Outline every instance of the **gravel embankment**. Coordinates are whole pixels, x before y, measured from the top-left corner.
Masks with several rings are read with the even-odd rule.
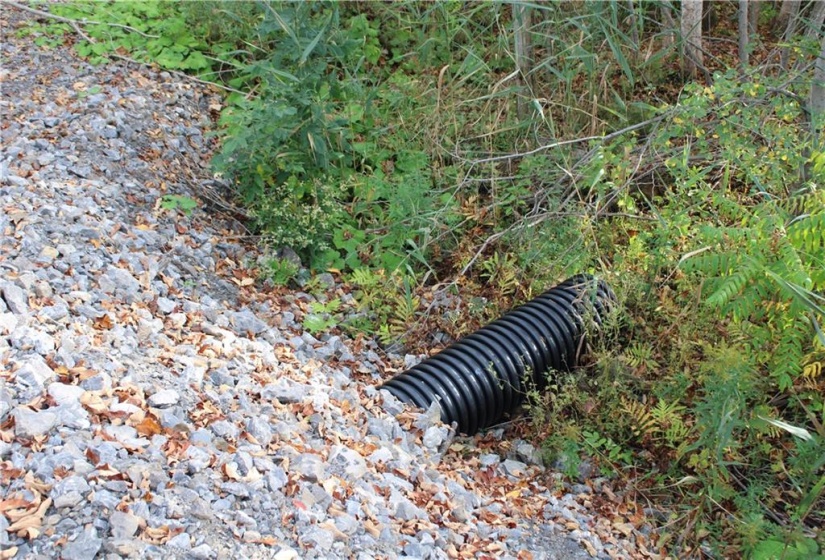
[[[536,452],[524,441],[485,449],[478,439],[457,438],[430,414],[414,414],[374,388],[391,369],[373,345],[330,335],[312,337],[300,324],[312,300],[348,296],[332,282],[323,294],[267,292],[248,269],[259,256],[239,243],[234,226],[199,208],[189,215],[159,206],[164,194],[198,197],[197,185],[209,180],[207,129],[220,97],[191,82],[124,63],[91,68],[65,48],[41,50],[13,33],[28,15],[7,7],[0,10],[3,30],[0,140],[0,558],[288,558],[501,557],[536,558],[643,557],[649,541],[622,517],[600,518],[592,504],[610,492],[606,482],[546,488],[559,480],[541,468]]]

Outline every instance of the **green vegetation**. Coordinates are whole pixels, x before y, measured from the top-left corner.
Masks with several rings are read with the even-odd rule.
[[[530,2],[533,65],[525,76],[515,71],[513,5],[496,3],[422,2],[374,3],[270,2],[75,2],[48,6],[53,13],[106,23],[81,26],[94,43],[79,40],[65,22],[27,30],[44,48],[73,37],[76,52],[98,63],[113,53],[192,73],[230,90],[218,125],[223,147],[214,162],[271,246],[289,245],[315,270],[331,269],[348,279],[361,309],[346,320],[338,298],[311,308],[303,323],[313,333],[339,327],[413,345],[429,342],[421,334],[436,327],[458,337],[572,273],[594,271],[609,280],[625,307],[614,336],[593,351],[587,376],[557,376],[546,394],[530,393],[535,432],[572,477],[585,456],[664,512],[654,547],[677,557],[823,558],[825,545],[825,387],[825,151],[807,108],[819,39],[800,32],[785,40],[765,7],[744,73],[725,47],[736,34],[735,3],[719,4],[716,35],[728,41],[709,42],[707,78],[687,83],[679,72],[679,40],[667,24],[667,2]],[[274,261],[262,274],[284,285],[298,273],[287,261]],[[462,302],[434,313],[428,305],[445,294]]]
[[[159,206],[164,209],[169,210],[180,210],[187,215],[191,213],[198,206],[198,202],[189,196],[169,194],[170,195],[164,195],[159,201]]]

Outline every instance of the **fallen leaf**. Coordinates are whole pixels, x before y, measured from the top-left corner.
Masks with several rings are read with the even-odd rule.
[[[102,414],[108,411],[109,407],[107,403],[104,402],[100,393],[88,391],[81,395],[80,400],[81,404],[91,412],[98,414]]]
[[[41,503],[37,509],[8,526],[6,530],[10,533],[22,532],[21,537],[32,535],[26,530],[31,529],[38,529],[41,527],[43,515],[50,506],[52,502],[51,498],[48,498]]]
[[[233,462],[229,462],[231,463],[226,463],[222,466],[222,470],[225,476],[233,480],[241,480],[242,478],[238,470],[237,465]]]
[[[365,520],[364,525],[365,531],[375,538],[378,538],[380,535],[380,531],[376,524],[369,520]]]
[[[318,525],[325,529],[333,534],[334,538],[339,540],[346,541],[349,539],[349,536],[336,527],[331,521],[327,521]]]
[[[121,472],[113,468],[107,464],[103,464],[95,471],[94,475],[98,478],[112,478],[118,476],[122,474]]]
[[[98,318],[93,321],[94,328],[101,330],[110,330],[114,325],[114,324],[111,318],[108,314],[106,314]]]
[[[614,529],[622,533],[627,537],[629,537],[633,531],[633,526],[628,523],[614,523],[613,525]]]
[[[170,529],[167,525],[162,525],[164,526],[154,528],[147,526],[141,534],[141,538],[155,544],[163,544],[172,536]]]
[[[160,434],[162,430],[160,423],[152,415],[147,415],[138,424],[134,426],[138,432],[139,435],[149,437]]]
[[[24,499],[19,493],[14,497],[10,498],[0,501],[0,513],[16,509],[24,508],[31,504],[31,502]]]
[[[25,487],[30,490],[37,493],[42,494],[46,494],[50,492],[52,488],[52,485],[43,482],[39,480],[34,478],[34,474],[30,471],[26,473],[24,479]]]

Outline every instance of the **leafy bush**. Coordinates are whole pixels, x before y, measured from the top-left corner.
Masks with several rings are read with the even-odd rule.
[[[665,23],[670,3],[571,2],[530,3],[535,64],[528,76],[514,71],[512,5],[495,3],[301,3],[265,2],[75,2],[53,6],[60,14],[134,26],[140,33],[112,25],[83,25],[95,44],[77,42],[76,49],[94,61],[122,52],[165,68],[193,71],[233,89],[220,122],[221,150],[214,162],[252,212],[261,234],[301,251],[316,269],[330,267],[348,274],[360,311],[345,323],[336,300],[310,308],[304,327],[315,332],[338,326],[378,336],[384,343],[417,342],[413,325],[423,317],[456,337],[566,276],[583,271],[600,273],[613,285],[623,303],[622,328],[594,349],[587,377],[563,377],[551,393],[530,395],[536,433],[548,433],[547,446],[575,477],[583,456],[593,456],[604,472],[621,472],[641,493],[670,511],[671,521],[658,532],[656,547],[686,557],[712,548],[718,556],[812,557],[823,550],[825,436],[823,302],[825,287],[825,156],[810,129],[803,105],[810,76],[767,66],[742,73],[723,69],[731,54],[717,51],[709,84],[683,84],[675,64],[678,47]],[[786,44],[798,68],[806,69],[819,49],[815,38],[794,38]],[[462,295],[456,308],[443,313],[421,312],[436,290]],[[271,266],[271,277],[288,281],[292,270],[281,264]]]

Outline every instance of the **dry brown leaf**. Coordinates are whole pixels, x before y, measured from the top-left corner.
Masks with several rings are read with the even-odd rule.
[[[69,369],[69,373],[70,373],[78,379],[82,381],[95,376],[97,372],[88,368],[82,366],[79,366]]]
[[[334,538],[339,540],[346,541],[349,539],[349,536],[336,527],[331,521],[327,521],[318,525],[325,529],[333,534]]]
[[[91,412],[97,414],[102,414],[108,411],[108,403],[103,400],[100,392],[96,392],[87,391],[81,395],[80,400],[81,404]]]
[[[100,457],[98,453],[91,448],[87,448],[84,454],[92,463],[93,465],[97,466],[100,461]]]
[[[380,531],[377,525],[370,520],[365,520],[364,525],[365,531],[375,538],[378,538],[380,535]]]
[[[627,537],[629,537],[633,531],[633,526],[628,523],[614,523],[613,525],[614,529],[623,534]]]
[[[19,549],[16,545],[9,548],[1,551],[0,552],[0,559],[10,559],[15,557]]]
[[[590,555],[590,556],[595,558],[597,556],[597,552],[593,544],[586,540],[581,541],[581,542],[587,551]]]
[[[17,533],[19,537],[24,538],[31,540],[37,538],[41,533],[39,527],[28,527],[21,530]]]
[[[19,509],[23,508],[24,509],[31,504],[31,502],[23,498],[21,493],[16,493],[13,497],[0,501],[0,513],[4,513],[8,511]]]
[[[24,479],[25,487],[30,490],[36,493],[42,494],[46,494],[50,492],[52,488],[51,484],[44,483],[44,482],[34,478],[34,474],[30,471],[26,473]]]
[[[25,532],[19,536],[23,537],[30,533],[25,530],[30,529],[39,529],[41,526],[43,516],[52,503],[52,499],[48,498],[41,503],[40,503],[36,510],[21,518],[7,527],[8,533]],[[8,518],[10,515],[6,514]]]
[[[222,470],[225,476],[229,478],[237,481],[242,479],[242,477],[238,471],[237,465],[233,462],[229,463],[226,463],[222,466]]]
[[[162,430],[161,426],[157,419],[150,415],[146,415],[139,423],[134,426],[140,436],[144,436],[151,437],[160,434]]]
[[[104,464],[99,466],[99,467],[94,473],[97,478],[111,478],[122,474],[121,472],[112,468],[109,464]]]
[[[106,314],[94,320],[93,323],[94,328],[101,330],[110,330],[114,325],[113,321],[109,315]]]
[[[141,535],[141,538],[155,544],[164,544],[171,536],[171,532],[168,526],[165,525],[158,528],[146,527]]]

